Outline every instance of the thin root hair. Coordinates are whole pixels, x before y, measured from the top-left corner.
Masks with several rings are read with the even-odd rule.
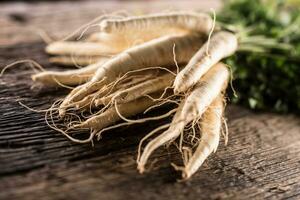
[[[233,93],[234,97],[238,98],[238,96],[235,89],[234,90],[233,82],[234,78],[233,71],[231,66],[227,64],[225,64],[229,70],[230,72],[230,86]]]
[[[74,31],[73,32],[62,39],[58,41],[64,41],[68,40],[72,38],[82,30],[84,30],[88,27],[95,24],[95,23],[99,23],[98,24],[102,21],[108,18],[118,18],[118,17],[122,18],[120,14],[120,16],[117,15],[118,12],[114,12],[117,14],[111,13],[113,14],[103,14],[93,19],[87,23],[81,26]],[[79,34],[82,35],[84,34]]]
[[[210,57],[209,50],[209,46],[212,34],[215,28],[216,20],[216,14],[215,10],[211,8],[210,10],[212,11],[213,15],[213,24],[208,36],[207,44],[206,49],[206,55]]]
[[[119,110],[116,102],[114,103],[116,112],[121,119],[127,122],[132,124],[139,123],[143,123],[147,121],[157,120],[165,118],[171,115],[177,111],[177,109],[174,109],[160,116],[144,118],[136,120],[129,119],[122,115]]]
[[[156,133],[161,130],[166,129],[170,126],[170,123],[163,125],[158,127],[149,133],[140,140],[138,148],[137,163],[139,163],[140,158],[141,154],[141,150],[143,142],[150,137]]]
[[[36,68],[40,70],[41,71],[46,71],[40,64],[33,60],[29,59],[26,59],[22,60],[16,61],[12,63],[7,65],[2,69],[0,73],[0,77],[3,76],[4,72],[8,69],[18,64],[27,63],[33,64],[33,66],[30,65],[30,68],[31,66],[34,70]]]

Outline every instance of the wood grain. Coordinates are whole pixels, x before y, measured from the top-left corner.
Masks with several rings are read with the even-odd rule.
[[[226,111],[230,135],[229,145],[225,146],[223,139],[216,154],[212,155],[190,181],[184,182],[177,182],[178,174],[170,166],[171,162],[180,162],[181,156],[175,148],[165,149],[161,148],[152,157],[152,161],[156,160],[152,170],[143,175],[138,174],[135,161],[139,140],[147,133],[164,122],[149,123],[122,128],[105,133],[101,141],[95,143],[94,148],[89,144],[74,144],[60,134],[46,126],[43,114],[30,111],[18,104],[18,100],[31,107],[38,109],[46,108],[57,99],[66,94],[68,90],[46,89],[38,86],[34,89],[30,89],[32,82],[29,77],[33,72],[27,64],[20,64],[9,70],[0,79],[0,199],[150,199],[300,199],[300,118],[292,115],[278,115],[270,113],[255,113],[237,106],[229,105]],[[0,69],[5,65],[17,60],[29,58],[36,60],[46,68],[64,70],[47,62],[48,57],[44,52],[45,45],[38,36],[33,36],[25,26],[33,26],[40,25],[51,34],[57,34],[63,36],[81,24],[87,22],[97,15],[97,8],[103,7],[112,10],[124,8],[146,12],[162,8],[158,2],[148,5],[118,2],[108,3],[85,2],[73,4],[71,2],[55,3],[48,2],[40,4],[8,3],[0,6],[0,12],[3,17],[0,21],[0,26],[6,29],[0,29],[0,39],[2,46],[0,50]],[[177,7],[183,6],[204,9],[200,4],[196,7],[197,2],[190,3],[177,3]],[[11,16],[13,13],[21,13],[20,16]],[[163,8],[169,6],[164,1]]]

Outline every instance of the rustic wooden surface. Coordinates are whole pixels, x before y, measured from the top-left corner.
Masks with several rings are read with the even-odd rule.
[[[240,107],[229,105],[226,111],[230,135],[229,146],[224,146],[223,139],[216,154],[212,155],[193,178],[186,182],[177,182],[178,175],[168,164],[180,160],[180,155],[173,149],[165,150],[160,148],[151,159],[157,161],[151,171],[143,175],[137,174],[135,161],[138,142],[146,133],[163,122],[152,123],[119,129],[106,133],[100,142],[96,142],[94,148],[89,144],[75,144],[69,141],[63,136],[47,127],[42,113],[34,113],[17,104],[18,99],[27,105],[37,109],[46,108],[56,99],[63,96],[67,91],[41,88],[30,89],[32,83],[29,77],[32,71],[25,63],[8,71],[0,80],[0,199],[146,199],[300,199],[300,118],[292,115],[282,116],[270,113],[254,113]],[[47,56],[43,50],[45,45],[36,33],[34,28],[44,29],[53,37],[62,37],[74,30],[82,24],[87,22],[104,10],[115,10],[128,9],[134,12],[146,12],[157,10],[192,7],[197,9],[218,8],[218,2],[213,1],[209,4],[204,2],[178,3],[163,2],[144,5],[140,3],[96,2],[73,3],[69,2],[33,4],[19,3],[13,4],[9,3],[0,5],[0,69],[5,65],[17,60],[28,58],[34,59],[47,68],[58,68],[47,63]]]

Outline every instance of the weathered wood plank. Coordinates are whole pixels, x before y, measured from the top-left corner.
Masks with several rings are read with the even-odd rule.
[[[224,146],[223,139],[216,154],[212,155],[195,176],[189,182],[175,182],[179,175],[170,167],[169,162],[180,162],[180,155],[174,147],[166,150],[162,148],[154,154],[151,160],[157,160],[152,170],[144,175],[138,174],[135,161],[138,142],[145,134],[163,122],[149,123],[114,130],[106,133],[100,142],[96,142],[94,148],[89,144],[75,144],[69,141],[65,137],[46,126],[42,113],[35,113],[26,109],[15,101],[20,100],[28,106],[39,109],[46,108],[58,98],[62,97],[67,91],[54,89],[48,90],[42,88],[30,89],[32,82],[29,77],[32,71],[27,65],[21,64],[9,70],[0,80],[0,199],[135,199],[288,199],[300,199],[300,118],[292,115],[282,116],[270,113],[254,113],[240,107],[230,105],[226,110],[230,135],[229,146]],[[63,69],[50,65],[47,61],[47,55],[43,52],[44,44],[35,38],[26,42],[26,37],[20,37],[24,31],[20,28],[16,34],[16,29],[6,32],[14,35],[12,41],[8,37],[4,38],[11,46],[4,48],[0,48],[0,69],[7,64],[20,59],[31,58],[39,62],[46,68]],[[23,12],[35,16],[42,24],[51,14],[47,12],[46,4],[57,11],[68,10],[69,3],[54,4],[48,3],[39,5],[32,5],[24,4],[26,8]],[[0,8],[1,14],[6,16],[14,10],[10,3]],[[77,9],[77,15],[73,21],[80,21],[81,11],[74,6],[69,9]],[[94,4],[81,4],[85,13]],[[59,15],[69,20],[74,16],[66,16],[67,12]],[[67,30],[65,23],[60,22],[63,27]],[[154,112],[163,112],[158,109]],[[12,46],[17,40],[18,44]],[[31,24],[31,18],[27,22]],[[46,12],[45,17],[42,12]]]

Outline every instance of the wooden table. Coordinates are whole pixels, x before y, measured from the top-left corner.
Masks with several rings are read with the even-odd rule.
[[[222,140],[218,152],[210,157],[192,179],[186,182],[177,182],[178,175],[169,164],[180,160],[180,154],[172,148],[167,150],[162,148],[153,155],[152,160],[157,160],[152,170],[142,175],[138,174],[135,161],[139,140],[151,130],[164,122],[148,123],[107,132],[101,141],[95,143],[94,148],[89,144],[74,144],[60,134],[46,126],[42,113],[35,113],[19,105],[16,101],[20,101],[31,107],[38,109],[46,108],[58,98],[66,94],[66,90],[49,89],[41,88],[30,89],[32,82],[29,75],[34,72],[25,64],[21,64],[7,71],[0,81],[0,199],[145,199],[300,199],[300,118],[292,115],[280,115],[269,113],[254,113],[244,108],[231,105],[227,107],[226,113],[230,133],[228,146],[224,146],[224,140]],[[46,68],[62,69],[48,63],[48,57],[44,52],[45,43],[41,39],[36,30],[45,30],[52,38],[61,38],[105,11],[126,10],[137,13],[180,8],[193,8],[199,10],[212,7],[217,9],[220,5],[217,0],[209,3],[195,1],[185,2],[164,1],[162,2],[150,1],[146,4],[135,2],[112,1],[108,2],[96,1],[75,1],[77,2],[43,3],[12,3],[0,4],[0,68],[14,61],[27,58],[34,59]]]

